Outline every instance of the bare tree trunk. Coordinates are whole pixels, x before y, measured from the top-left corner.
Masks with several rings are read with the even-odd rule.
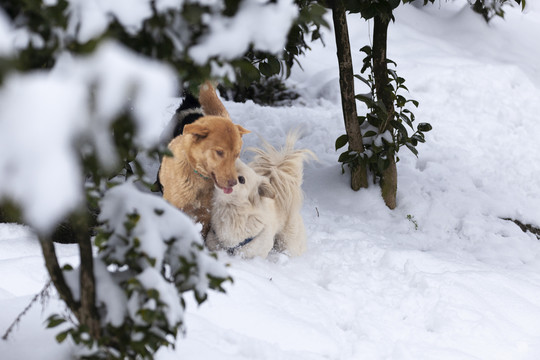
[[[352,59],[351,55],[348,29],[347,24],[345,8],[342,0],[332,0],[328,2],[332,9],[337,49],[337,54],[339,66],[342,107],[346,131],[348,137],[349,149],[363,154],[364,149],[360,127],[357,116]],[[356,191],[362,188],[368,188],[367,172],[365,164],[361,163],[356,166],[351,168],[351,188]]]
[[[90,335],[95,339],[100,339],[100,327],[99,316],[96,306],[96,298],[94,270],[92,247],[89,234],[89,215],[85,213],[75,214],[69,218],[68,222],[62,224],[52,236],[52,238],[61,239],[65,242],[75,242],[79,244],[80,260],[80,302],[75,300],[70,288],[68,287],[57,259],[54,244],[51,238],[41,239],[40,242],[45,261],[46,267],[53,283],[61,298],[72,312],[77,318],[80,324],[87,326]]]
[[[393,131],[390,121],[394,116],[394,108],[392,96],[392,90],[389,85],[388,76],[387,58],[386,54],[387,48],[387,33],[390,19],[375,15],[374,20],[373,49],[373,70],[375,83],[375,87],[377,98],[382,101],[386,108],[387,116],[382,123],[379,132],[382,133],[386,131]],[[386,205],[391,209],[396,208],[397,182],[397,169],[394,155],[391,156],[388,168],[383,172],[381,180],[381,193]]]
[[[54,243],[49,239],[44,239],[40,238],[40,243],[45,262],[46,267],[52,282],[57,290],[61,299],[63,300],[71,311],[76,314],[79,308],[79,304],[74,299],[70,289],[66,283],[55,252]]]
[[[100,339],[100,328],[99,315],[96,306],[96,296],[94,270],[92,248],[90,238],[84,234],[84,236],[79,235],[79,247],[81,263],[80,266],[81,303],[78,318],[81,323],[87,325],[91,336],[95,339]]]

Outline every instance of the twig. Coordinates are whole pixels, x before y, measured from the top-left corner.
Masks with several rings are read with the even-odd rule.
[[[531,224],[527,224],[520,221],[516,219],[508,218],[501,218],[504,220],[511,221],[515,223],[523,232],[527,232],[528,231],[533,234],[540,240],[540,228],[536,227]]]
[[[51,286],[52,282],[53,281],[49,280],[42,290],[37,294],[36,294],[30,302],[26,307],[17,317],[12,323],[6,331],[2,337],[3,340],[7,340],[9,335],[13,330],[15,326],[19,324],[22,318],[39,299],[44,297],[50,286]]]

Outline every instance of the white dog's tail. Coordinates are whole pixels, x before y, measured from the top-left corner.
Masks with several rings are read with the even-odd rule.
[[[287,136],[285,146],[278,150],[262,138],[263,145],[263,149],[255,148],[248,149],[256,154],[250,165],[258,174],[268,177],[276,193],[276,201],[279,208],[295,211],[301,207],[303,196],[301,189],[301,185],[303,181],[303,161],[311,159],[317,159],[316,155],[310,150],[306,149],[293,149],[299,137],[299,130],[289,132]]]

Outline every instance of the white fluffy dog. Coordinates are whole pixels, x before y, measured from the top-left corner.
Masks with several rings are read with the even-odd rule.
[[[246,258],[259,256],[265,258],[273,248],[292,256],[298,256],[306,250],[306,237],[304,224],[300,213],[303,197],[301,186],[303,179],[303,161],[316,156],[308,149],[295,150],[294,146],[298,138],[298,132],[291,132],[287,137],[285,147],[278,151],[264,140],[264,149],[249,149],[256,154],[250,167],[238,159],[236,163],[238,175],[238,184],[232,194],[225,194],[221,191],[214,192],[211,222],[212,229],[206,239],[207,246],[212,250],[225,249],[231,254],[237,253]]]

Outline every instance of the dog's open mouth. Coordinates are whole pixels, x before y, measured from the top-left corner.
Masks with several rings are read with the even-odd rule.
[[[226,194],[231,194],[233,192],[233,188],[231,187],[223,187],[218,184],[220,183],[218,183],[214,173],[211,173],[211,175],[215,185],[222,190]]]

